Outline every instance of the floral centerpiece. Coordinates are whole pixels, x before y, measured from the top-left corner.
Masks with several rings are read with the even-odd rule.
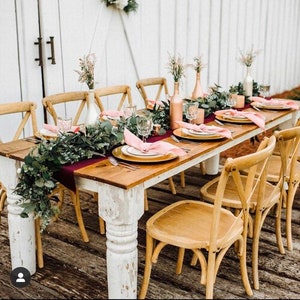
[[[247,70],[246,75],[243,81],[243,85],[244,95],[247,97],[245,98],[250,97],[254,94],[252,93],[253,89],[253,79],[251,75],[251,70],[250,68],[253,62],[255,57],[258,55],[259,51],[260,50],[253,50],[253,46],[251,49],[245,52],[244,52],[240,50],[240,52],[239,61],[247,67]]]
[[[132,11],[136,12],[138,7],[138,3],[134,0],[102,0],[100,1],[105,2],[107,7],[111,6],[121,10],[125,10],[123,11],[128,14],[128,13]]]
[[[176,122],[181,121],[182,121],[183,115],[183,100],[181,96],[179,94],[179,84],[183,76],[184,77],[185,76],[184,72],[184,68],[183,59],[179,54],[176,56],[171,56],[169,53],[169,61],[166,67],[170,70],[168,71],[173,75],[174,81],[174,92],[169,101],[170,101],[170,111],[169,109],[170,117],[170,126],[173,130],[180,127],[180,125]]]
[[[214,86],[210,87],[210,93],[202,97],[193,100],[199,102],[199,108],[203,108],[205,112],[205,117],[209,116],[211,114],[215,111],[225,109],[226,107],[226,103],[229,93],[223,90],[222,91],[222,87],[216,84]]]
[[[247,67],[250,67],[252,64],[256,56],[259,54],[260,50],[253,50],[253,45],[250,50],[246,51],[239,50],[240,54],[238,60]]]
[[[196,72],[196,80],[195,84],[191,97],[192,99],[196,99],[204,96],[203,90],[201,85],[200,74],[200,73],[205,66],[207,66],[202,62],[202,58],[201,56],[197,56],[192,60],[194,60],[194,64],[192,64],[192,66]]]
[[[84,58],[79,58],[79,62],[80,70],[74,70],[75,72],[79,74],[79,76],[78,81],[87,85],[89,89],[89,94],[87,100],[87,109],[84,124],[86,125],[90,125],[94,124],[98,121],[99,117],[99,115],[97,107],[95,103],[94,86],[95,88],[95,74],[94,76],[95,69],[96,57],[94,53],[92,53],[85,56],[82,57]]]
[[[206,67],[206,63],[205,65],[202,60],[202,56],[197,56],[193,58],[194,62],[194,64],[192,64],[193,67],[196,72],[199,73],[203,70],[202,69]]]
[[[79,76],[78,81],[82,83],[86,83],[89,89],[94,89],[95,82],[94,77],[94,71],[96,59],[96,57],[94,53],[92,53],[80,58],[79,57],[79,62],[80,70],[74,70],[75,72],[79,74]]]
[[[169,60],[167,64],[167,67],[169,71],[172,75],[174,80],[174,82],[180,82],[180,81],[185,75],[184,71],[185,67],[184,68],[183,58],[182,58],[179,53],[177,56],[171,56],[169,53]]]

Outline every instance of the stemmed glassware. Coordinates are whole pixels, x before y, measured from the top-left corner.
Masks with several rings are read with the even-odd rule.
[[[189,123],[193,123],[193,119],[194,120],[197,118],[198,108],[199,103],[197,102],[187,102],[185,105],[185,115],[186,117],[189,121]]]
[[[153,129],[153,124],[152,115],[150,114],[146,114],[144,115],[137,115],[136,117],[136,121],[138,134],[142,136],[143,143],[144,142],[146,142],[146,138],[150,135]]]
[[[269,97],[270,85],[260,85],[260,90],[263,98],[265,98]]]
[[[232,95],[230,94],[227,99],[226,101],[226,105],[230,107],[231,110],[236,104],[236,98]]]

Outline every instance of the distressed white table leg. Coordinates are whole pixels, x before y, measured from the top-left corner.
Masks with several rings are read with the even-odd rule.
[[[34,219],[32,214],[27,218],[22,218],[20,215],[23,210],[21,207],[16,204],[20,197],[12,194],[12,190],[8,188],[7,191],[7,200],[8,220],[8,224],[10,247],[11,260],[12,270],[18,267],[23,267],[27,269],[32,276],[36,271],[36,261],[35,242]]]
[[[12,270],[18,267],[25,267],[33,275],[36,271],[36,263],[34,219],[32,214],[27,218],[22,218],[20,215],[23,210],[17,203],[20,197],[13,193],[13,191],[18,181],[17,170],[21,166],[20,162],[1,156],[0,159],[0,177],[3,184],[7,190],[7,195],[8,225]]]
[[[206,160],[205,161],[205,170],[206,174],[210,175],[214,175],[218,174],[219,170],[219,155],[216,155]]]
[[[108,291],[108,295],[110,299],[137,299],[137,281],[138,263],[137,242],[138,220],[142,215],[144,211],[144,190],[142,185],[126,190],[100,183],[99,184],[99,214],[106,222],[107,252],[107,269]]]

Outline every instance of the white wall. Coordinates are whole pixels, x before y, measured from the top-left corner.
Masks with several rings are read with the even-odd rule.
[[[132,12],[127,15],[123,12],[106,6],[101,0],[65,0],[61,1],[45,0],[0,0],[0,8],[3,13],[0,19],[0,36],[2,43],[0,50],[0,84],[1,90],[0,103],[6,102],[32,100],[38,104],[39,122],[42,122],[41,102],[43,95],[41,86],[40,71],[34,59],[37,55],[37,48],[33,44],[38,35],[38,24],[36,18],[37,2],[40,6],[41,33],[44,37],[44,41],[48,40],[50,35],[54,35],[56,43],[57,64],[52,66],[48,60],[45,64],[44,95],[63,92],[88,89],[85,85],[79,83],[74,69],[78,69],[78,58],[90,52],[96,53],[97,59],[95,78],[98,83],[96,87],[119,84],[127,84],[131,86],[133,94],[133,101],[141,108],[144,104],[134,85],[139,78],[163,76],[168,79],[170,93],[173,93],[173,79],[166,67],[169,52],[172,55],[180,54],[187,63],[192,63],[194,56],[201,55],[207,66],[201,73],[201,80],[204,91],[216,83],[226,90],[232,85],[242,81],[245,75],[245,67],[237,61],[239,49],[245,51],[252,48],[262,50],[252,65],[252,75],[258,83],[271,83],[271,94],[282,92],[300,85],[300,0],[138,0],[139,7],[136,13]],[[186,70],[186,76],[181,87],[181,95],[190,96],[195,82],[195,72],[191,68]],[[49,53],[49,46],[45,45],[45,60]]]

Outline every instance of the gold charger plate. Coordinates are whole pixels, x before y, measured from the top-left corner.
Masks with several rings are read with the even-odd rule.
[[[254,106],[258,108],[272,110],[289,110],[293,108],[287,106],[281,105],[266,105],[259,103],[255,103],[253,102],[249,105]]]
[[[164,155],[156,156],[137,156],[125,155],[122,150],[122,147],[126,147],[124,146],[119,146],[112,151],[112,155],[117,158],[125,161],[143,163],[152,163],[169,161],[174,159],[178,157],[178,155],[173,153],[169,153]]]
[[[208,135],[199,135],[191,134],[183,132],[182,128],[178,128],[173,131],[173,133],[174,135],[180,138],[195,140],[215,140],[222,139],[225,137],[223,136],[218,134]]]
[[[221,122],[226,122],[242,124],[249,124],[253,123],[252,121],[247,118],[243,119],[237,118],[238,119],[232,118],[227,118],[222,116],[224,115],[217,115],[214,117],[218,120],[223,121]]]

